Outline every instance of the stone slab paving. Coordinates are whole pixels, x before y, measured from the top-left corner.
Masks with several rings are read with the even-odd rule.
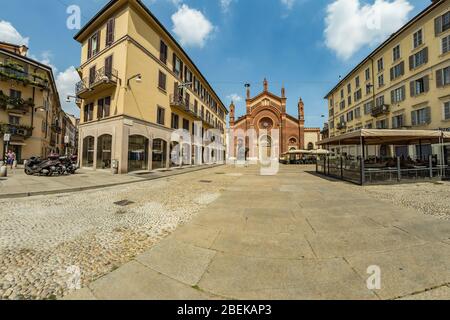
[[[226,186],[220,197],[204,209],[188,223],[131,262],[92,283],[88,287],[67,298],[130,299],[404,299],[449,299],[450,267],[450,221],[424,215],[414,209],[399,207],[365,193],[358,186],[322,178],[309,173],[313,168],[282,166],[278,176],[260,176],[257,167],[237,168],[232,171],[237,178],[232,185]],[[367,283],[369,266],[379,266],[381,271],[381,289],[368,290]]]

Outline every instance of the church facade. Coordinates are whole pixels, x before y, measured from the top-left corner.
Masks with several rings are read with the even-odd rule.
[[[233,101],[230,106],[230,136],[232,147],[230,151],[229,157],[234,158],[238,157],[238,150],[242,150],[244,143],[246,152],[245,157],[250,160],[258,160],[261,156],[261,144],[266,148],[270,148],[275,142],[277,146],[274,148],[276,154],[267,152],[267,156],[274,158],[293,150],[312,150],[317,148],[316,144],[320,139],[320,128],[305,128],[305,120],[304,103],[300,97],[298,104],[298,113],[297,117],[290,115],[286,112],[286,95],[284,86],[281,90],[281,96],[276,95],[268,90],[268,82],[265,78],[263,85],[263,91],[251,98],[249,86],[247,89],[246,96],[246,114],[237,118],[235,115],[235,106]],[[249,132],[256,133],[256,138],[252,139]],[[277,137],[270,136],[274,133],[278,135]],[[245,143],[242,137],[245,136]]]

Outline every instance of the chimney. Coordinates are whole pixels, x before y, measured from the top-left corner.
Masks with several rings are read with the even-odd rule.
[[[23,45],[19,47],[19,54],[25,57],[27,56],[28,50],[29,48],[27,46]]]

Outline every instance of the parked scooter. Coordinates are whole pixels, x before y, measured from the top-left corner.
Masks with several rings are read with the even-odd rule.
[[[43,160],[38,157],[32,157],[27,161],[25,165],[24,170],[27,175],[42,174],[49,176],[50,176],[59,171],[60,163],[59,159],[52,158],[46,159],[48,160]]]
[[[41,174],[49,176],[56,174],[61,175],[66,174],[74,174],[78,168],[76,162],[76,157],[70,156],[61,157],[57,154],[50,154],[47,160],[43,160],[38,157],[32,157],[26,162],[24,170],[27,175]]]

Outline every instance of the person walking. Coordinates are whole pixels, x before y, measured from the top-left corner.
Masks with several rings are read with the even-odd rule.
[[[6,156],[6,165],[10,165],[12,169],[12,151],[10,150],[8,150]]]
[[[14,170],[16,166],[16,155],[14,151],[11,151],[11,168],[12,170],[14,166]]]

